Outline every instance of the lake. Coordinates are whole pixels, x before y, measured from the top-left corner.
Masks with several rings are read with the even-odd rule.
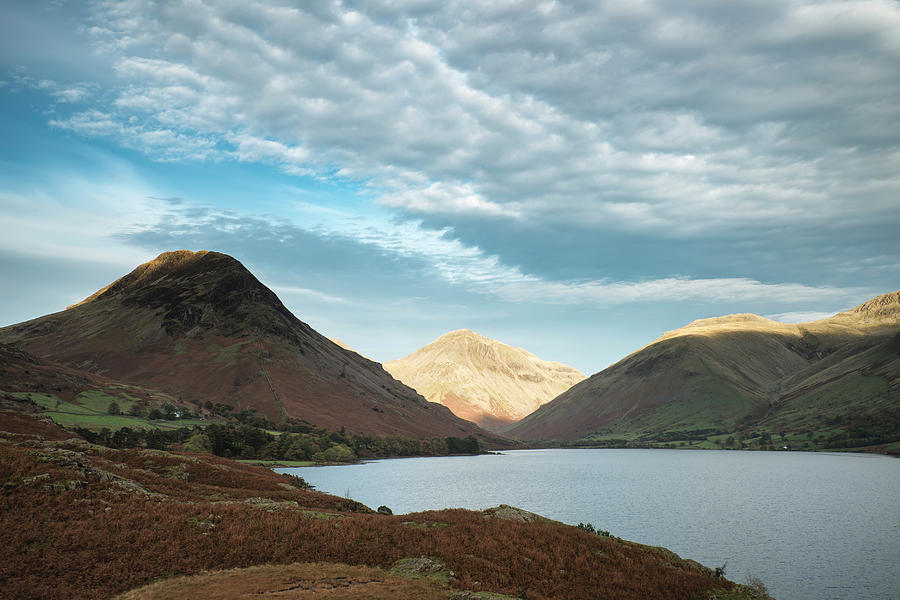
[[[713,568],[727,562],[726,577],[743,584],[748,573],[760,577],[777,600],[900,600],[900,460],[884,456],[836,453],[762,452],[675,450],[582,449],[574,450],[523,450],[483,456],[394,459],[344,466],[277,469],[302,476],[321,491],[353,498],[373,508],[387,504],[396,514],[453,507],[481,510],[504,502],[570,524],[584,522],[628,540],[665,547]]]

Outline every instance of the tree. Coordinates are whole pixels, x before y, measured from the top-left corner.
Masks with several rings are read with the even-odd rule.
[[[356,454],[349,447],[344,444],[336,444],[328,448],[324,453],[324,457],[326,461],[331,462],[341,462],[339,463],[354,462],[356,459]]]
[[[453,454],[474,454],[478,453],[480,448],[478,440],[473,436],[469,436],[464,439],[453,437],[446,438],[448,451]]]
[[[183,446],[182,449],[187,452],[210,453],[212,452],[212,445],[209,438],[206,433],[199,429],[195,429]]]
[[[152,429],[147,431],[146,432],[146,447],[152,449],[165,450],[166,446],[166,441],[164,433],[157,429]]]
[[[108,414],[113,415],[121,415],[121,410],[119,405],[116,401],[111,401],[107,409]]]

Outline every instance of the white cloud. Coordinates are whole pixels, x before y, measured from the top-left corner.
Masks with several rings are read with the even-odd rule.
[[[147,260],[146,252],[135,248],[116,236],[156,219],[157,212],[149,198],[152,194],[151,189],[124,169],[100,182],[78,173],[59,172],[37,183],[18,185],[9,184],[0,187],[0,226],[5,233],[0,238],[0,252],[14,255],[61,259],[90,264],[117,265],[127,270]]]
[[[235,160],[271,162],[292,174],[356,178],[384,196],[383,203],[409,214],[451,218],[462,215],[654,231],[672,235],[763,225],[773,214],[800,222],[855,218],[883,219],[898,192],[895,163],[878,159],[886,143],[896,145],[900,136],[900,77],[895,69],[900,7],[888,1],[762,3],[738,0],[724,7],[655,1],[577,7],[524,0],[462,7],[458,3],[334,2],[303,8],[276,6],[262,0],[240,3],[97,1],[95,38],[116,60],[116,71],[122,83],[111,105],[56,119],[56,124],[86,135],[109,136],[162,160]],[[858,153],[860,161],[845,161],[847,151]]]
[[[605,307],[636,302],[767,302],[775,305],[800,304],[843,303],[865,299],[872,294],[867,290],[826,286],[817,286],[786,282],[766,283],[748,278],[665,278],[642,281],[555,281],[522,272],[521,268],[505,265],[498,256],[488,254],[476,247],[467,246],[453,238],[451,230],[433,231],[413,222],[396,223],[380,222],[361,225],[349,220],[331,230],[332,235],[344,236],[400,256],[423,258],[430,266],[430,271],[447,282],[508,301],[547,304],[582,304],[597,307]]]
[[[380,199],[381,204],[388,206],[401,207],[417,212],[435,214],[464,214],[491,217],[516,217],[521,215],[513,203],[499,204],[488,200],[470,184],[449,184],[442,182],[435,182],[424,188],[404,189],[384,194]]]
[[[633,281],[591,280],[554,280],[523,272],[519,267],[506,265],[499,257],[457,240],[450,229],[432,230],[415,221],[398,222],[377,214],[361,219],[334,211],[325,214],[307,213],[313,220],[298,225],[259,216],[170,203],[165,211],[164,226],[151,220],[145,228],[176,238],[201,233],[215,239],[214,232],[223,232],[240,239],[266,231],[274,247],[286,240],[295,238],[298,231],[328,240],[338,246],[372,246],[373,252],[402,259],[412,259],[407,265],[417,264],[423,271],[422,276],[436,279],[464,290],[507,302],[554,305],[580,305],[598,308],[643,302],[728,303],[750,303],[763,302],[773,306],[819,305],[824,304],[850,305],[873,295],[871,290],[781,282],[766,283],[749,278],[707,278],[673,277]],[[347,303],[352,301],[344,297],[296,285],[276,283],[271,286],[277,293],[320,302]],[[795,319],[812,313],[783,313],[769,318]]]
[[[12,76],[14,90],[29,89],[39,90],[49,95],[60,103],[80,103],[89,99],[97,92],[97,86],[91,83],[79,82],[65,84],[49,79],[37,79],[26,74],[25,67],[19,67],[13,71]],[[0,81],[0,87],[5,87],[9,82]]]
[[[820,312],[798,311],[788,312],[764,315],[767,318],[780,322],[800,324],[823,319],[833,316],[837,312]]]
[[[282,297],[297,297],[301,299],[309,299],[322,302],[330,303],[345,304],[349,303],[348,299],[307,288],[287,285],[272,284],[268,286]]]

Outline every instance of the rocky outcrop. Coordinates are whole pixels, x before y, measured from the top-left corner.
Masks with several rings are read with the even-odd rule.
[[[537,514],[519,508],[504,504],[500,504],[499,506],[486,509],[481,512],[485,518],[499,519],[509,521],[526,522],[551,522],[551,520]]]

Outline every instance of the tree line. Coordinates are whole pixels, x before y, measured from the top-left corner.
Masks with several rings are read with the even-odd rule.
[[[125,427],[114,431],[104,428],[97,432],[78,427],[73,430],[89,442],[115,448],[130,448],[181,449],[185,451],[202,452],[232,458],[346,463],[369,458],[424,456],[441,456],[459,454],[478,454],[482,449],[476,437],[435,437],[419,439],[399,436],[384,436],[348,433],[343,428],[339,431],[330,431],[301,424],[288,424],[286,432],[265,428],[258,425],[277,427],[270,422],[261,421],[251,412],[242,419],[235,417],[224,423],[170,430],[142,429]]]

